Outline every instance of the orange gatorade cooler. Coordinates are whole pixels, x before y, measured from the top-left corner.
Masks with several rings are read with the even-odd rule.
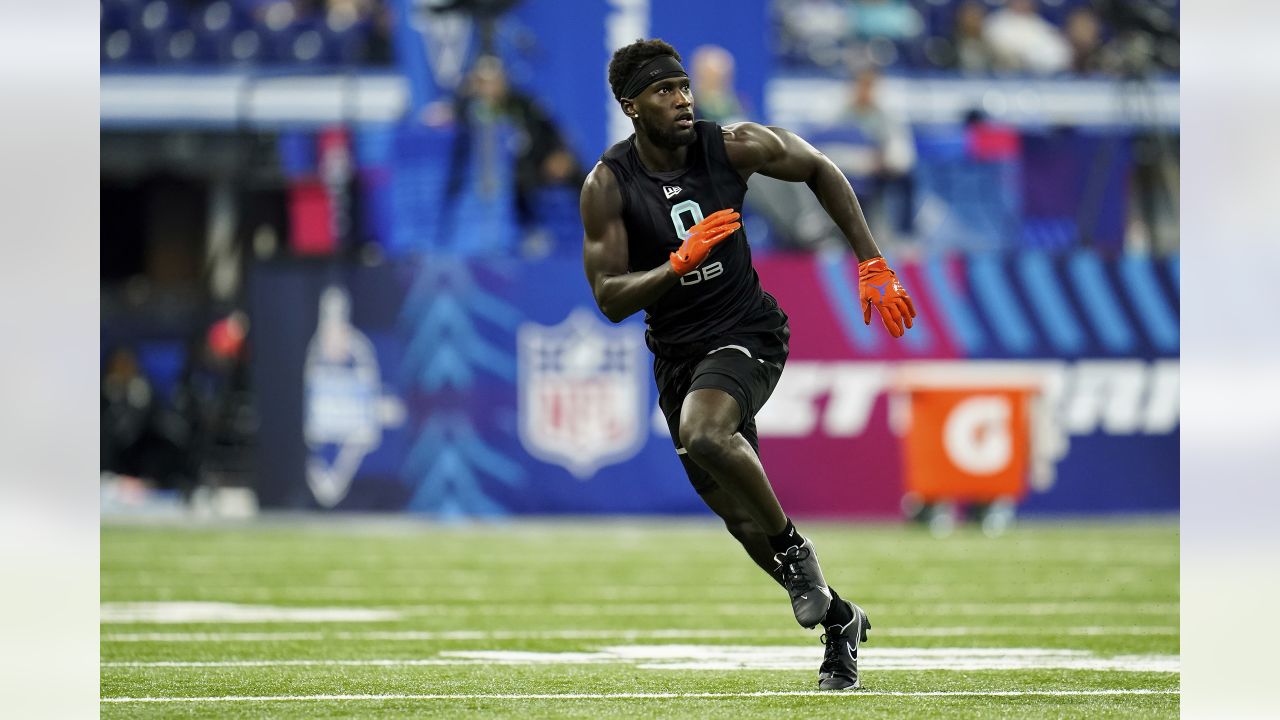
[[[907,388],[910,419],[902,445],[905,491],[926,503],[949,501],[984,503],[1002,499],[1019,500],[1026,494],[1031,448],[1031,401],[1035,393],[1032,388],[1000,386],[982,387],[917,387]]]

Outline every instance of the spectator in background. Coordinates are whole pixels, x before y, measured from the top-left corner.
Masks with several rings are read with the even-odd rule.
[[[913,133],[906,119],[886,109],[878,98],[880,74],[875,69],[866,69],[856,75],[851,101],[844,119],[859,129],[874,145],[874,154],[870,171],[871,185],[870,201],[880,216],[887,211],[887,197],[895,195],[898,202],[898,211],[892,227],[899,237],[910,237],[914,232],[914,199],[915,189],[913,172],[916,162],[916,153]]]
[[[847,35],[846,28],[847,20],[845,8],[834,0],[787,0],[776,5],[781,29],[781,44],[784,52],[822,67],[834,66],[842,61],[842,45]]]
[[[984,34],[994,53],[997,70],[1051,74],[1067,70],[1071,61],[1071,49],[1058,29],[1039,15],[1034,0],[1010,0],[1006,6],[988,17],[985,24]]]
[[[880,242],[909,241],[915,233],[914,208],[916,151],[912,130],[904,118],[884,107],[878,99],[879,73],[872,68],[857,73],[848,107],[840,118],[840,124],[855,126],[870,148],[860,141],[854,152],[838,151],[832,143],[815,142],[845,173],[858,181],[858,195],[865,202],[867,219]],[[815,197],[802,185],[755,174],[750,179],[745,201],[746,212],[757,214],[768,221],[769,234],[766,242],[779,249],[814,251],[834,250],[844,246],[845,239]],[[894,210],[892,219],[885,217]]]
[[[918,37],[923,27],[923,21],[919,13],[903,0],[856,0],[848,6],[849,29],[853,40],[846,52],[847,63],[856,68],[889,66],[898,62],[900,49],[897,44]]]
[[[517,135],[515,151],[515,171],[517,216],[522,225],[528,225],[536,220],[535,204],[538,190],[548,186],[559,185],[580,188],[586,175],[551,118],[532,97],[511,87],[501,61],[492,55],[476,59],[453,109],[453,118],[459,127],[459,135],[454,145],[447,199],[455,198],[465,184],[470,154],[473,148],[472,136],[486,126],[499,121],[507,121]]]
[[[965,74],[987,74],[994,68],[995,62],[994,52],[984,33],[984,23],[986,19],[986,8],[977,0],[967,0],[957,8],[953,33],[954,59],[954,68]]]
[[[361,48],[361,60],[373,64],[389,64],[394,61],[391,39],[392,12],[389,3],[376,0],[326,0],[325,23],[333,32],[341,32],[362,27],[363,42]]]
[[[855,36],[866,39],[879,37],[891,40],[907,40],[919,35],[923,27],[923,22],[919,13],[904,0],[855,0],[849,7],[849,22],[851,31]]]
[[[153,402],[152,386],[142,373],[135,353],[130,348],[118,348],[111,353],[105,366],[100,385],[100,461],[103,470],[124,473],[137,473],[136,468],[126,465],[126,454],[146,434]]]
[[[336,51],[342,62],[388,64],[393,61],[391,43],[391,11],[388,3],[377,0],[230,0],[253,19],[256,26],[270,34],[287,32],[291,29],[323,27],[331,42],[335,42],[342,48]],[[189,5],[208,5],[207,0],[188,0]]]
[[[1077,7],[1067,16],[1064,26],[1066,37],[1071,50],[1071,72],[1077,75],[1090,75],[1111,70],[1115,66],[1108,58],[1108,52],[1102,42],[1102,31],[1101,24],[1096,14],[1087,7]]]
[[[709,119],[723,125],[744,120],[746,115],[733,87],[735,60],[728,51],[718,45],[702,45],[695,50],[692,57],[692,86],[696,92],[695,114],[698,119]]]
[[[196,481],[190,454],[191,428],[182,415],[157,394],[153,384],[143,371],[137,355],[132,348],[116,348],[108,358],[100,385],[100,462],[102,470],[143,479],[158,487],[190,492]]]

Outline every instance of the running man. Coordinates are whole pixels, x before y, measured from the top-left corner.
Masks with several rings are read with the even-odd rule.
[[[875,309],[893,337],[901,337],[916,315],[911,300],[879,252],[851,186],[836,165],[798,136],[784,129],[745,122],[722,127],[710,121],[694,121],[690,82],[675,48],[656,39],[640,40],[615,52],[608,67],[610,87],[636,132],[605,152],[586,180],[581,197],[585,270],[598,307],[614,323],[644,309],[660,404],[680,458],[694,488],[756,563],[788,591],[796,619],[805,629],[823,625],[826,650],[819,672],[819,689],[846,690],[861,687],[856,654],[871,624],[862,608],[845,599],[826,583],[811,541],[799,534],[781,507],[759,459],[755,417],[775,387],[788,355],[789,320],[772,296],[762,290],[739,218],[748,177],[755,172],[786,181],[805,182],[843,233],[859,260],[859,291],[864,323]]]

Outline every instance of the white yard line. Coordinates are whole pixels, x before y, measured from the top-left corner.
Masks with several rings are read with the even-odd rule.
[[[481,613],[487,616],[512,616],[545,615],[580,617],[607,616],[667,616],[674,613],[701,617],[709,613],[737,616],[786,615],[785,604],[775,601],[728,603],[591,603],[531,602],[496,604],[438,604],[393,606],[305,607],[197,601],[169,601],[165,602],[107,602],[100,605],[100,619],[102,624],[234,622],[378,622],[399,619],[405,615],[472,616]],[[1080,615],[1091,614],[1170,615],[1179,612],[1178,602],[1116,602],[1081,601],[1077,602],[894,603],[895,612],[910,615],[984,616],[992,615]]]
[[[548,639],[572,640],[615,639],[701,639],[798,638],[801,631],[790,629],[730,630],[678,629],[625,630],[433,631],[281,632],[200,633],[182,632],[108,633],[101,636],[102,642],[149,642],[204,643],[316,641],[344,640],[349,641],[450,641]],[[1067,626],[1053,627],[1031,626],[946,626],[942,627],[900,627],[876,628],[871,633],[876,637],[950,637],[1021,635],[1052,636],[1177,636],[1179,626]]]
[[[508,616],[539,615],[575,616],[642,616],[717,613],[723,615],[788,615],[786,606],[776,601],[725,603],[544,603],[534,602],[514,604],[458,605],[454,604],[393,606],[405,614],[467,616],[478,614]],[[1156,615],[1175,614],[1180,610],[1178,602],[1108,602],[1082,601],[1073,602],[920,603],[900,602],[894,604],[894,611],[908,615],[984,616],[989,615],[1077,615],[1100,614]]]
[[[1153,689],[1107,689],[1099,690],[966,691],[923,691],[919,692],[871,691],[864,690],[853,692],[794,691],[724,693],[611,693],[513,694],[488,693],[474,694],[399,694],[262,696],[160,697],[110,697],[100,699],[104,703],[209,703],[232,702],[321,701],[462,700],[583,700],[606,699],[682,699],[721,698],[808,697],[1005,697],[1043,696],[1052,697],[1072,697],[1150,695],[1179,695],[1181,690]]]
[[[454,603],[461,601],[486,601],[520,592],[528,587],[499,590],[490,582],[481,587],[462,587],[455,585],[448,589],[435,585],[378,584],[372,590],[368,581],[357,584],[328,584],[322,587],[267,587],[263,581],[249,585],[208,585],[170,583],[144,584],[104,583],[116,598],[127,598],[131,601],[149,601],[158,597],[179,597],[203,601],[232,602],[329,602],[383,604],[391,597],[421,604]],[[990,586],[969,588],[954,586],[905,586],[898,588],[880,586],[860,595],[859,603],[901,603],[903,598],[912,598],[912,604],[924,604],[928,601],[943,600],[954,603],[1005,602],[1126,601],[1125,597],[1116,597],[1116,589],[1124,583],[1117,583],[1104,587],[1049,587],[1038,585],[1016,588],[1002,588],[994,594]],[[625,600],[656,602],[688,598],[691,590],[703,586],[688,584],[665,587],[592,587],[575,594],[579,599],[606,602]],[[772,602],[777,596],[773,591],[763,592],[758,584],[736,588],[719,586],[725,595],[747,602]],[[428,582],[442,583],[447,581],[436,578]]]
[[[250,623],[273,622],[370,622],[401,620],[401,613],[392,608],[346,607],[291,607],[218,602],[178,601],[174,602],[141,602],[101,603],[100,608],[100,622],[104,624],[121,623],[196,623],[205,622],[224,623],[229,622]]]
[[[358,659],[352,660],[306,659],[235,660],[221,661],[114,661],[102,662],[101,666],[107,668],[243,668],[266,667],[396,667],[437,666],[492,664],[489,660],[457,658],[430,658],[428,659]],[[594,662],[587,653],[587,658],[581,659],[583,663]]]
[[[423,658],[357,659],[280,659],[184,661],[102,661],[103,668],[230,668],[292,666],[315,667],[406,667],[448,665],[560,665],[593,664],[625,665],[654,670],[807,670],[820,660],[821,648],[815,645],[755,646],[671,644],[655,645],[632,644],[598,648],[590,651],[552,652],[504,650],[472,650],[442,651]],[[982,670],[1041,670],[1045,669],[1177,673],[1181,670],[1179,656],[1154,654],[1105,657],[1086,650],[1037,648],[864,648],[861,657],[865,668],[876,671],[905,670],[977,671]]]
[[[1104,626],[1032,627],[1005,626],[1001,627],[970,626],[955,627],[891,628],[877,629],[873,631],[877,636],[888,637],[945,637],[1011,635],[1064,636],[1174,636],[1180,632],[1179,626]]]

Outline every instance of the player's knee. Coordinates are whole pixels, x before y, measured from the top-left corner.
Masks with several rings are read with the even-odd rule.
[[[727,457],[732,451],[731,437],[727,434],[700,428],[693,428],[687,432],[681,431],[682,442],[691,458],[700,464],[707,464],[716,465]]]

